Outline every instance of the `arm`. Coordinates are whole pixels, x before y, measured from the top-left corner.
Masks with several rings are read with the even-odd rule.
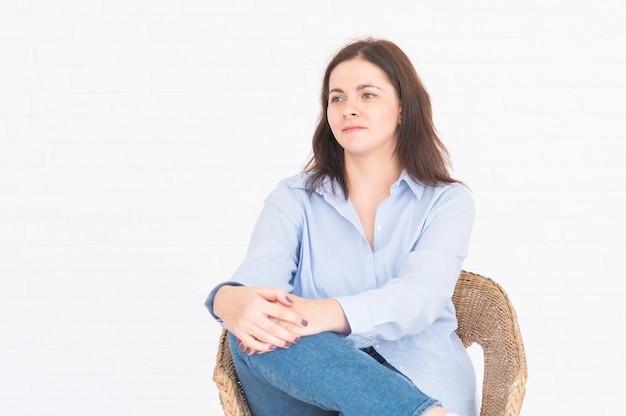
[[[222,322],[223,326],[237,336],[244,348],[254,351],[269,351],[273,349],[289,346],[301,336],[297,331],[305,327],[303,317],[292,311],[291,298],[287,296],[292,290],[291,281],[297,268],[299,246],[300,242],[302,216],[287,184],[283,181],[267,198],[252,234],[246,257],[233,276],[232,281],[217,286],[208,297],[206,306],[215,318]],[[291,326],[280,325],[276,322],[284,322]]]

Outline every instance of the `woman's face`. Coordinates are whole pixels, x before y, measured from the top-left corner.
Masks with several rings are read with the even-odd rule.
[[[378,66],[359,58],[355,58],[338,64],[332,71],[329,78],[329,98],[327,110],[327,117],[331,130],[339,144],[343,147],[346,156],[359,156],[382,155],[391,157],[396,147],[396,132],[400,119],[401,108],[397,93],[385,74]]]

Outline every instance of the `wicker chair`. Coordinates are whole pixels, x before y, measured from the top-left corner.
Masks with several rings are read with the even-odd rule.
[[[527,366],[524,348],[515,310],[505,291],[493,279],[462,270],[452,298],[456,309],[458,324],[457,333],[466,347],[476,342],[483,348],[484,368],[480,416],[518,416],[524,399],[527,376]],[[238,381],[227,340],[227,331],[223,330],[220,339],[213,379],[218,388],[220,401],[226,416],[252,416],[244,393]]]

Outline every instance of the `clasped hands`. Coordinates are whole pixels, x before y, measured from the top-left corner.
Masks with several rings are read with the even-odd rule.
[[[266,353],[281,348],[289,348],[300,341],[301,337],[327,331],[349,333],[349,326],[339,303],[333,299],[308,299],[293,295],[282,289],[226,285],[219,289],[214,300],[214,313],[224,322],[224,327],[236,336],[239,341],[239,348],[247,354]]]

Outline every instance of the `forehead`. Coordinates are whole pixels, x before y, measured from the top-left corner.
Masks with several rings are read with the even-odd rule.
[[[329,89],[368,84],[376,85],[380,87],[386,85],[390,85],[388,78],[382,69],[376,65],[370,62],[360,58],[357,58],[349,60],[343,61],[332,70],[329,77]]]

